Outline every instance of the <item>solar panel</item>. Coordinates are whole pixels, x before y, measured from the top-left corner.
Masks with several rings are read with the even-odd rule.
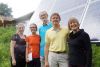
[[[42,10],[46,10],[48,12],[49,16],[50,18],[50,16],[53,12],[57,12],[60,13],[62,19],[61,20],[61,25],[66,27],[68,22],[68,19],[73,16],[77,18],[78,18],[79,22],[80,20],[81,28],[85,29],[86,32],[88,32],[92,41],[100,41],[100,29],[99,31],[100,27],[99,28],[100,24],[100,0],[42,0],[39,6],[32,17],[30,21],[31,22],[33,22],[37,24],[38,26],[41,25],[38,21],[40,21],[39,16],[39,12],[44,11]]]

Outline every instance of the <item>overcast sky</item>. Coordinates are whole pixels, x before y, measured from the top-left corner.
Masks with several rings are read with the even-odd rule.
[[[14,17],[15,18],[22,16],[26,14],[35,10],[35,8],[36,10],[38,6],[41,1],[42,0],[0,0],[0,4],[1,3],[7,4],[11,9],[12,7],[12,12],[13,10],[12,14]]]

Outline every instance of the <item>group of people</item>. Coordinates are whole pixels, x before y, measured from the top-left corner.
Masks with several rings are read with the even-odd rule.
[[[61,22],[61,18],[59,14],[60,13],[53,13],[50,17],[50,22],[48,19],[48,15],[46,11],[42,11],[41,13],[40,11],[39,17],[43,23],[42,25],[39,29],[39,34],[36,33],[38,29],[37,25],[33,23],[31,24],[30,25],[30,29],[32,33],[31,35],[27,36],[26,36],[23,34],[25,27],[23,23],[19,23],[16,27],[17,31],[13,36],[12,35],[10,48],[11,56],[11,67],[44,67],[91,67],[92,65],[92,51],[91,47],[90,38],[88,34],[82,29],[79,28],[80,26],[78,19],[74,18],[76,17],[71,17],[68,22],[68,27],[67,25],[65,26],[69,28],[65,28],[61,27],[60,22]],[[31,57],[32,54],[32,59],[28,57]]]

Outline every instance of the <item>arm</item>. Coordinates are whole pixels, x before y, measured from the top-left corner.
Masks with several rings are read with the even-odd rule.
[[[48,62],[48,56],[49,50],[49,46],[50,45],[46,44],[45,49],[45,62]]]
[[[26,62],[29,62],[28,57],[28,43],[26,43]]]
[[[91,67],[92,65],[92,50],[90,40],[90,38],[88,34],[85,34],[84,41],[85,48],[86,56],[86,61],[87,59],[86,63],[86,67]]]
[[[16,62],[14,54],[14,47],[16,43],[16,41],[11,40],[10,47],[10,51],[12,60],[12,64],[15,65],[16,65]]]
[[[26,36],[26,62],[29,62],[28,57],[28,50],[29,46],[28,45],[28,38]]]
[[[45,67],[49,67],[48,59],[49,49],[50,44],[50,40],[48,36],[48,33],[46,31],[45,41],[46,45],[45,46]]]
[[[26,60],[28,57],[28,44],[26,42]]]
[[[45,67],[49,67],[48,59],[49,49],[49,44],[46,44],[45,49]]]

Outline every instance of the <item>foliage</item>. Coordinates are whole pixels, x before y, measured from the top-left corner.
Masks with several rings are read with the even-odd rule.
[[[93,44],[92,48],[93,52],[93,67],[100,67],[100,45],[98,46],[97,46]]]
[[[15,28],[13,27],[5,27],[7,28],[1,27],[0,30],[0,43],[9,43],[12,35],[15,31]]]
[[[3,44],[5,43],[0,43],[0,67],[10,67],[10,53],[9,50],[10,52],[9,47],[9,43]]]
[[[7,28],[0,27],[0,67],[10,67],[10,49],[9,51],[10,45],[10,41],[11,37],[15,32],[15,27],[5,27]]]
[[[7,4],[0,3],[0,15],[7,16],[13,16],[11,14],[12,10],[13,9],[9,8]]]

